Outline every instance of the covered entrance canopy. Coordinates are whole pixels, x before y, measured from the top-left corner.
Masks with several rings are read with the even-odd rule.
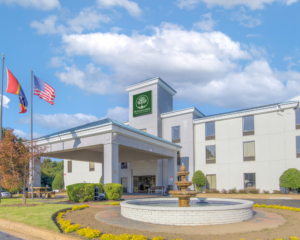
[[[103,163],[103,177],[104,183],[121,183],[121,180],[118,166],[120,162],[151,161],[155,160],[168,159],[168,169],[169,179],[177,179],[177,163],[176,158],[181,146],[136,129],[121,123],[110,119],[103,119],[98,121],[45,136],[37,139],[37,145],[46,146],[47,150],[44,154],[45,157],[49,157],[82,161]],[[170,180],[169,184],[174,186],[174,181]],[[163,180],[157,179],[158,184]]]

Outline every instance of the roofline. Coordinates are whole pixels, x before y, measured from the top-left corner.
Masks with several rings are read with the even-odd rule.
[[[291,102],[284,102],[263,107],[259,107],[250,109],[246,109],[233,112],[225,113],[216,115],[208,116],[198,119],[194,119],[193,124],[198,124],[213,121],[221,120],[239,117],[243,117],[243,116],[259,114],[264,113],[276,111],[283,109],[294,108],[298,107],[299,102],[297,101],[293,101]]]
[[[136,139],[143,140],[159,146],[163,146],[170,149],[175,150],[181,148],[181,146],[160,138],[131,127],[110,119],[111,122],[100,125],[72,131],[66,132],[60,134],[44,136],[37,139],[37,145],[46,145],[66,140],[70,140],[76,138],[92,136],[93,135],[101,134],[105,133],[109,133],[109,132],[132,137]],[[75,133],[75,137],[74,136]]]
[[[127,92],[128,92],[149,86],[156,84],[157,84],[173,96],[177,93],[175,90],[159,77],[155,77],[155,78],[148,79],[137,83],[132,85],[125,88]]]
[[[196,116],[200,118],[204,117],[206,116],[195,107],[189,107],[191,108],[182,109],[169,112],[163,113],[161,114],[161,118],[165,118],[177,116],[185,114],[193,113]]]

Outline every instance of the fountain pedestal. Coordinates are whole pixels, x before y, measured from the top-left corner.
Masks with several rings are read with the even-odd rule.
[[[180,169],[180,170],[181,171],[176,174],[181,177],[181,181],[179,181],[175,182],[175,185],[181,188],[181,190],[175,191],[169,191],[170,194],[174,197],[178,197],[179,199],[179,207],[190,207],[190,199],[191,197],[195,197],[199,192],[200,191],[187,191],[186,189],[193,184],[192,183],[191,181],[186,181],[185,177],[191,173],[187,172],[186,173],[186,168],[183,163]]]

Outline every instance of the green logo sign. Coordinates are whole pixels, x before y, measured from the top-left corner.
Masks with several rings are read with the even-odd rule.
[[[148,92],[141,93],[133,96],[133,117],[151,113],[152,111],[152,91],[148,91]]]

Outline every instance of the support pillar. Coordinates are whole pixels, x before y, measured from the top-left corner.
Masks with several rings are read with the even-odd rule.
[[[109,183],[120,183],[119,172],[118,166],[119,160],[119,145],[114,143],[106,143],[108,144],[104,144],[104,160],[103,158],[104,168],[103,166],[104,171],[103,176],[104,180],[104,184]]]
[[[177,190],[177,186],[175,185],[175,181],[177,181],[177,158],[177,154],[172,158],[168,158],[168,164],[169,174],[168,185],[173,185],[173,190]]]
[[[163,160],[161,159],[159,160],[157,160],[157,166],[156,177],[157,175],[156,180],[156,186],[163,186]]]

